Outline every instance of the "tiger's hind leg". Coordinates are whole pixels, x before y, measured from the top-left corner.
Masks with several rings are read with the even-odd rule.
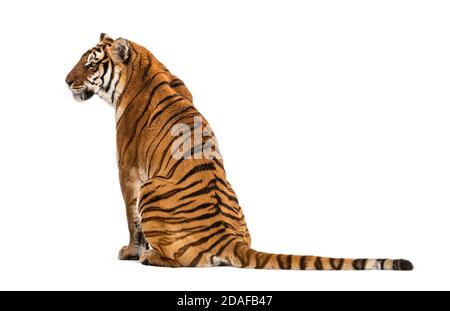
[[[152,249],[146,251],[140,256],[139,260],[143,265],[147,265],[163,267],[180,267],[180,265],[172,259],[161,256],[158,252]]]

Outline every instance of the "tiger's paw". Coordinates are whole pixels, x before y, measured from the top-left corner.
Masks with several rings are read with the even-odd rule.
[[[140,248],[134,245],[126,245],[121,248],[119,252],[118,257],[121,260],[138,260],[140,256]]]
[[[154,250],[148,250],[144,252],[143,252],[139,259],[140,263],[144,265],[156,266],[163,267],[179,267],[180,265],[173,260],[168,258],[163,257],[158,253]]]

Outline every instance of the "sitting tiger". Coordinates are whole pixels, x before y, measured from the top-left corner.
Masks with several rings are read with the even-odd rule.
[[[119,177],[124,200],[130,237],[129,244],[120,249],[119,259],[126,260],[138,259],[144,265],[171,267],[201,267],[226,265],[240,268],[318,270],[410,270],[414,267],[409,261],[400,259],[353,259],[263,253],[252,249],[250,235],[235,193],[226,179],[223,163],[212,131],[206,121],[193,105],[192,95],[181,80],[174,75],[145,48],[131,41],[121,38],[114,40],[105,34],[101,34],[99,43],[84,54],[66,78],[66,82],[77,101],[84,101],[96,94],[115,108]],[[186,129],[193,133],[201,133],[193,138],[186,134]]]

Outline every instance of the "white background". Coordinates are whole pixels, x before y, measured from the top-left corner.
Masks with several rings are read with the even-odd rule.
[[[446,1],[88,1],[0,1],[0,77],[1,99],[0,122],[0,289],[281,290],[350,289],[449,289],[450,125],[450,4]],[[125,216],[117,175],[114,111],[97,97],[86,103],[74,102],[64,82],[65,77],[84,51],[95,45],[101,32],[130,39],[147,47],[174,73],[184,81],[193,93],[195,104],[210,122],[219,140],[229,178],[245,212],[255,249],[274,252],[353,257],[390,257],[411,259],[417,268],[412,272],[318,272],[245,270],[232,268],[176,269],[149,267],[116,259],[117,251],[128,241]]]

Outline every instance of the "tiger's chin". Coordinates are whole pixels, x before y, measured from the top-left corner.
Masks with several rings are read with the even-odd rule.
[[[85,88],[86,89],[76,90],[72,90],[72,93],[75,100],[79,102],[88,100],[89,99],[95,94],[94,92]]]

